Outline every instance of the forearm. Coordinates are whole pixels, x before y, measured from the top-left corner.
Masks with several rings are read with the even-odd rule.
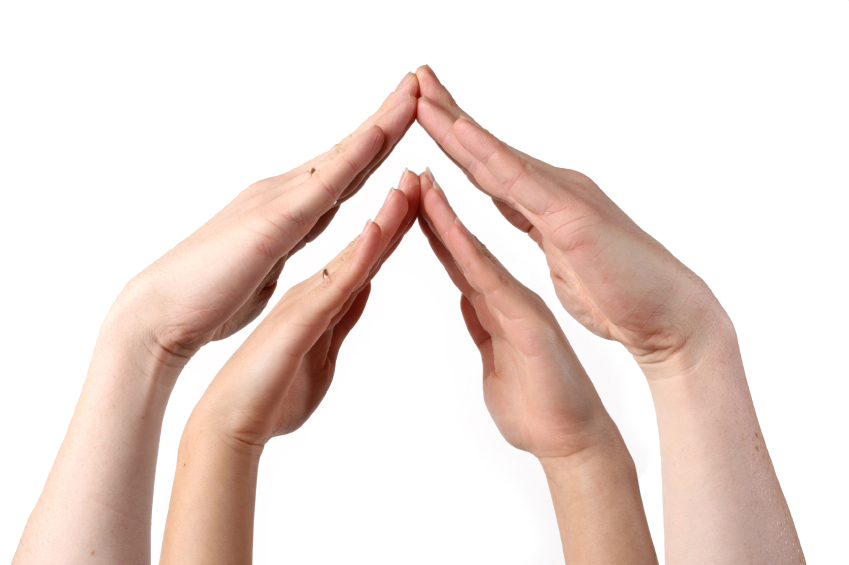
[[[548,480],[558,522],[566,563],[611,565],[624,564],[656,564],[657,560],[644,511],[634,464],[619,434],[615,431],[615,436],[567,458],[552,457],[540,459]]]
[[[662,461],[666,554],[668,564],[730,563],[797,564],[805,562],[793,522],[764,442],[746,380],[737,340],[732,326],[727,318],[712,328],[708,345],[695,360],[673,369],[656,367],[647,370],[658,421]]]
[[[248,565],[252,562],[253,528],[258,468],[262,447],[243,443],[223,435],[217,435],[210,426],[201,424],[193,415],[182,437],[161,555],[161,564]]]
[[[119,313],[114,307],[101,329],[84,386],[66,435],[37,504],[28,521],[14,559],[13,564],[48,563],[127,563],[148,564],[150,559],[150,523],[155,469],[162,420],[173,383],[181,366],[166,363],[145,344],[132,319]]]

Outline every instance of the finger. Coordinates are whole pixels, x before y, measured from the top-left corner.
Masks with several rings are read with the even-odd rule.
[[[484,379],[494,372],[495,366],[492,337],[482,326],[472,302],[463,294],[461,297],[461,312],[468,331],[474,342],[478,348],[482,358],[483,370]]]
[[[293,246],[310,230],[321,216],[332,208],[343,191],[350,183],[381,149],[385,136],[384,132],[375,125],[343,148],[325,168],[314,173],[311,178],[295,189],[279,195],[269,204],[267,214],[270,224],[282,233],[282,238]]]
[[[437,105],[449,114],[455,122],[460,117],[479,125],[471,116],[458,105],[451,94],[436,76],[432,69],[429,66],[425,65],[416,70],[416,74],[419,80],[420,92],[420,96]],[[520,157],[539,167],[550,167],[549,165],[530,156],[511,146],[507,145],[509,149]]]
[[[351,183],[341,196],[343,202],[349,198],[358,191],[387,158],[415,120],[417,105],[417,99],[413,95],[408,95],[374,123],[386,133],[386,138],[382,147],[378,154],[372,161]]]
[[[500,212],[515,226],[525,232],[529,232],[528,221],[506,201],[501,180],[497,180],[487,168],[481,165],[479,156],[469,151],[457,137],[455,122],[461,119],[478,125],[476,121],[456,103],[453,97],[427,65],[417,69],[421,92],[417,112],[417,119],[430,136],[434,138],[449,158],[460,167],[475,187],[493,197]],[[502,142],[502,146],[520,160],[541,171],[550,173],[553,167],[518,150]]]
[[[342,309],[353,293],[362,286],[371,266],[377,258],[380,250],[382,236],[380,228],[376,223],[369,221],[362,234],[351,243],[324,268],[298,286],[295,302],[283,300],[278,304],[283,310],[275,316],[280,318],[278,337],[281,351],[291,358],[298,359],[309,351],[323,333],[327,330],[336,314]]]
[[[526,232],[525,225],[530,223],[524,216],[509,204],[501,199],[505,197],[502,183],[472,154],[460,143],[454,132],[455,119],[446,111],[428,99],[423,97],[419,99],[418,119],[426,131],[432,136],[443,151],[464,173],[470,182],[477,188],[491,197],[499,210],[511,224]]]
[[[436,234],[427,217],[425,209],[422,207],[419,217],[419,225],[429,244],[434,254],[442,265],[452,281],[462,294],[470,297],[476,292],[467,281],[465,276],[455,261],[451,254],[445,247],[441,240]],[[423,189],[431,190],[432,186],[429,179],[426,174],[421,174],[421,181]]]
[[[299,184],[307,180],[313,171],[319,168],[320,164],[325,162],[343,147],[373,126],[377,125],[387,133],[387,137],[393,145],[399,140],[394,137],[395,131],[391,135],[383,126],[388,120],[380,121],[389,111],[394,109],[400,102],[410,99],[415,100],[419,94],[418,80],[413,73],[407,73],[394,91],[390,93],[382,103],[377,111],[365,120],[351,133],[330,149],[315,157],[310,159],[294,169],[282,175],[275,177],[278,185],[282,185],[294,183]]]
[[[423,216],[420,216],[419,223],[421,229],[435,255],[453,283],[463,295],[470,296],[477,293],[471,286],[450,253],[438,237],[434,233],[432,229],[427,223]]]
[[[383,252],[380,258],[372,270],[369,276],[369,281],[375,276],[385,262],[392,254],[399,245],[404,236],[409,230],[414,222],[418,212],[420,199],[420,185],[418,175],[405,169],[399,182],[398,189],[406,198],[407,204],[407,212],[399,227],[393,235],[388,246]]]
[[[533,228],[533,224],[521,213],[508,204],[492,197],[492,201],[495,206],[508,222],[523,232],[528,233]]]
[[[488,304],[508,318],[523,318],[527,316],[528,299],[526,290],[464,226],[448,203],[443,192],[435,182],[432,187],[423,193],[423,208],[434,229],[457,264],[471,287],[485,297]]]
[[[471,121],[461,118],[453,124],[453,130],[457,140],[474,159],[469,166],[472,173],[491,195],[510,204],[526,216],[528,212],[537,216],[544,217],[553,212],[562,201],[563,190],[555,185],[545,176],[540,174],[536,166],[517,154],[492,134]]]
[[[368,118],[353,132],[340,143],[344,144],[374,125],[379,124],[379,120],[390,110],[396,107],[399,102],[411,98],[418,98],[420,91],[418,79],[414,73],[408,72],[402,79],[394,91],[388,95],[376,112]]]
[[[408,212],[408,203],[406,195],[398,189],[391,188],[388,193],[383,205],[374,220],[381,228],[382,238],[380,252],[380,258],[392,242],[396,235]]]
[[[419,82],[420,96],[432,100],[451,115],[455,119],[462,117],[473,121],[470,115],[461,108],[447,89],[439,80],[433,70],[427,65],[423,65],[416,70],[416,75]]]
[[[427,133],[431,136],[450,159],[463,170],[469,180],[480,190],[492,195],[487,188],[494,179],[486,178],[484,171],[480,171],[481,179],[476,178],[472,171],[478,168],[479,163],[462,145],[456,138],[453,129],[454,122],[461,117],[476,123],[456,102],[451,94],[438,79],[432,69],[425,64],[416,71],[420,86],[421,94],[418,104],[417,113],[417,119]]]
[[[335,364],[342,344],[347,336],[359,320],[366,306],[371,289],[371,284],[366,284],[364,288],[359,291],[349,309],[334,328],[328,352],[328,359]]]
[[[425,131],[432,137],[447,156],[466,174],[469,179],[479,190],[489,193],[484,185],[491,184],[496,180],[483,178],[479,180],[470,172],[477,167],[477,160],[463,146],[456,138],[453,127],[457,117],[423,95],[418,101],[417,118]]]
[[[340,207],[335,206],[323,214],[307,234],[304,239],[307,243],[314,241],[317,237],[323,233],[338,212]]]

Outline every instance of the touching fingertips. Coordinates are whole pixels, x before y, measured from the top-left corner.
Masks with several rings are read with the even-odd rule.
[[[373,154],[380,150],[383,144],[385,137],[385,133],[379,126],[375,124],[362,134],[362,138],[365,144],[366,143],[370,142],[369,147],[369,151]]]

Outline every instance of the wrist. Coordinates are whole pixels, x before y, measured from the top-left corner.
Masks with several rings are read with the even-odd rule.
[[[704,367],[723,362],[734,357],[739,357],[739,349],[736,332],[729,316],[714,297],[709,306],[700,308],[687,315],[685,320],[674,324],[679,329],[679,337],[674,340],[678,345],[658,355],[642,355],[634,352],[634,357],[649,382],[661,380],[672,377],[680,378],[701,373]]]
[[[610,467],[612,464],[619,468],[635,467],[622,437],[613,421],[608,418],[609,424],[606,429],[590,436],[585,440],[581,449],[577,450],[566,455],[536,455],[549,480],[567,474],[579,473],[588,468],[594,468],[598,466]]]
[[[206,451],[215,453],[219,456],[242,461],[249,464],[258,464],[264,449],[264,444],[246,442],[229,433],[221,427],[217,421],[211,418],[205,413],[202,403],[199,403],[188,420],[181,439],[180,450],[192,446],[194,450],[200,448]]]
[[[129,284],[120,295],[110,309],[101,327],[98,338],[98,354],[110,348],[124,351],[130,361],[148,377],[162,385],[172,387],[179,375],[190,359],[191,355],[167,347],[159,337],[157,323],[162,317],[153,312],[149,301],[129,290]]]

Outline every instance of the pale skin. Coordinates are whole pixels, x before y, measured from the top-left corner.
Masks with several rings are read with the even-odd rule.
[[[383,248],[393,249],[399,236],[408,228],[419,208],[419,182],[423,193],[420,223],[436,254],[463,295],[462,309],[471,335],[481,352],[484,372],[484,397],[495,423],[509,444],[538,456],[548,479],[560,528],[566,562],[604,565],[657,563],[642,504],[634,465],[617,429],[552,314],[541,299],[519,283],[457,224],[456,216],[429,174],[418,177],[406,171],[399,185],[407,200],[389,198],[375,220],[385,238],[366,243],[367,234],[327,267],[328,280],[317,274],[290,290],[218,374],[192,414],[182,438],[162,552],[161,564],[223,563],[248,565],[252,561],[253,521],[259,461],[268,439],[295,431],[313,411],[329,386],[340,344],[359,317],[365,305],[364,293]]]
[[[596,335],[621,342],[632,355],[647,378],[656,409],[661,444],[666,562],[670,564],[746,563],[795,564],[805,563],[798,537],[763,438],[746,381],[738,341],[730,319],[706,284],[631,220],[584,174],[546,164],[505,144],[475,122],[457,103],[428,66],[416,70],[420,85],[417,120],[477,188],[486,193],[509,222],[529,235],[544,252],[559,301],[572,316]]]
[[[396,190],[391,190],[381,210],[355,241],[319,272],[288,291],[281,300],[220,371],[192,413],[182,437],[160,563],[165,564],[252,563],[253,521],[259,460],[265,445],[272,437],[294,432],[308,419],[323,398],[333,378],[340,346],[365,309],[372,277],[415,220],[419,199],[419,178],[406,170]]]
[[[256,317],[268,302],[285,261],[324,230],[343,201],[357,191],[416,119],[512,224],[529,234],[545,254],[559,300],[565,309],[593,333],[623,343],[646,375],[657,411],[663,469],[667,563],[805,563],[796,533],[758,425],[732,323],[704,282],[631,221],[590,179],[580,173],[548,165],[502,143],[463,112],[427,66],[404,78],[375,115],[333,149],[283,175],[255,183],[197,231],[127,284],[103,324],[79,403],[41,496],[29,520],[12,563],[149,563],[153,480],[162,419],[171,390],[183,367],[206,342],[230,336]],[[293,431],[312,413],[329,385],[339,347],[364,307],[370,278],[409,225],[419,181],[423,184],[425,229],[436,252],[464,295],[463,314],[484,359],[485,399],[495,422],[510,444],[537,455],[549,480],[567,559],[583,562],[625,562],[654,560],[630,457],[564,337],[547,365],[498,317],[511,307],[497,298],[512,291],[514,305],[543,327],[552,316],[452,219],[453,215],[430,176],[414,182],[407,173],[373,225],[329,267],[331,284],[321,273],[298,286],[298,299],[284,300],[226,366],[209,391],[229,390],[210,397],[243,402],[238,412],[257,410],[266,425],[248,429],[215,409],[220,401],[201,400],[183,437],[178,471],[162,559],[249,561],[258,452],[270,436]],[[196,480],[210,486],[205,496],[219,496],[227,512],[196,529],[184,513],[201,494],[190,486]],[[535,413],[552,416],[529,426],[528,414],[519,417],[508,391],[537,386],[547,386]],[[276,363],[256,362],[270,339],[283,355]],[[259,377],[243,390],[227,387],[242,370]],[[262,404],[253,393],[267,384],[283,402]],[[503,287],[490,287],[475,261],[494,270]],[[181,554],[184,543],[218,549],[209,555]],[[345,301],[303,299],[333,288]],[[214,545],[226,521],[230,528],[227,548]],[[287,323],[312,330],[296,334],[275,334]],[[214,423],[214,439],[194,422]],[[532,359],[534,371],[519,371],[523,357]],[[313,318],[299,306],[316,304]],[[549,337],[560,329],[546,325]],[[488,383],[514,383],[501,389]]]
[[[642,505],[635,467],[622,438],[556,320],[541,298],[518,282],[461,223],[429,171],[422,176],[422,211],[420,224],[434,252],[462,294],[461,309],[470,334],[482,357],[484,401],[497,427],[508,443],[537,457],[545,471],[554,504],[566,563],[597,564],[649,564],[658,563]]]
[[[252,184],[206,224],[130,281],[110,310],[102,326],[82,392],[67,433],[41,495],[27,523],[12,563],[17,564],[96,563],[150,564],[151,511],[155,469],[162,420],[171,391],[184,366],[203,344],[230,336],[256,317],[268,302],[285,261],[325,229],[343,201],[357,192],[414,122],[418,89],[417,78],[409,72],[376,112],[355,131],[330,150],[284,174]]]

